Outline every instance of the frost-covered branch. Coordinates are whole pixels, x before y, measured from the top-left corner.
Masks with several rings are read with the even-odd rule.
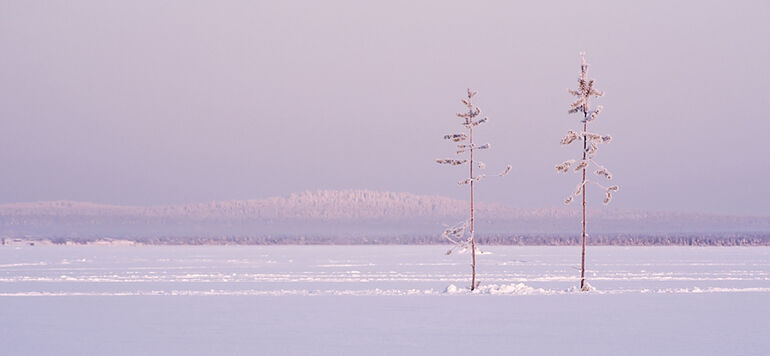
[[[608,204],[611,200],[612,196],[611,194],[619,190],[619,186],[615,185],[608,187],[596,182],[589,180],[584,181],[576,186],[574,193],[569,196],[565,199],[564,204],[567,205],[573,201],[574,197],[578,197],[582,194],[587,184],[592,183],[602,189],[605,193],[605,197],[604,204]]]
[[[484,149],[488,149],[492,146],[488,143],[487,144],[476,146],[478,145],[467,144],[469,145],[458,145],[459,150],[455,152],[457,153],[455,154],[459,154],[467,152],[472,149],[478,149],[482,150]]]
[[[584,119],[580,121],[582,122],[590,122],[596,119],[602,110],[604,106],[598,105],[594,110],[589,112],[589,115],[584,117]]]
[[[448,228],[443,231],[442,236],[454,244],[459,245],[464,243],[468,241],[469,236],[466,237],[466,232],[470,221],[466,220]]]
[[[568,172],[571,165],[575,163],[575,162],[574,158],[573,160],[568,160],[561,163],[555,166],[557,172],[567,173]]]
[[[608,187],[605,192],[606,196],[605,194],[604,204],[608,204],[611,201],[612,197],[612,193],[613,193],[619,190],[619,187],[615,185]]]
[[[501,177],[508,175],[507,174],[512,170],[512,166],[511,165],[507,165],[503,172],[497,175]]]
[[[603,176],[607,179],[610,180],[612,179],[612,175],[610,171],[603,167],[601,167],[601,168],[595,171],[594,173],[598,175]]]
[[[444,159],[436,159],[436,162],[440,164],[449,164],[455,166],[464,164],[468,162],[468,160],[464,160]]]
[[[574,130],[569,130],[567,134],[567,135],[562,138],[561,143],[562,145],[566,145],[570,144],[576,140],[580,140],[580,137],[577,132],[573,131]]]
[[[470,127],[474,127],[484,123],[488,122],[488,117],[485,117],[481,119],[470,123]],[[467,124],[466,126],[468,126]]]
[[[458,142],[463,141],[467,139],[467,135],[464,133],[460,133],[458,134],[452,134],[446,135],[445,134],[444,139],[449,139],[453,141],[454,142]]]

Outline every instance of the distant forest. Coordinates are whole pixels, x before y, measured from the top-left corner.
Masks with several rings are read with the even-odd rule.
[[[176,236],[162,237],[120,239],[116,238],[37,238],[15,239],[6,238],[0,239],[1,244],[32,244],[36,243],[61,244],[89,244],[98,243],[107,244],[118,241],[131,241],[139,244],[158,245],[439,245],[449,243],[439,235],[428,235],[361,236],[346,235],[334,236],[236,236],[180,237]],[[770,233],[742,233],[740,234],[656,234],[650,235],[604,234],[591,236],[588,241],[590,245],[601,246],[770,246]],[[539,234],[523,235],[489,234],[476,237],[481,245],[548,246],[571,246],[580,244],[580,235],[544,235]]]

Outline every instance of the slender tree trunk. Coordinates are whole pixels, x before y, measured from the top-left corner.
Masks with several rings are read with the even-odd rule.
[[[581,278],[580,287],[582,291],[585,284],[585,261],[586,239],[586,191],[587,187],[586,182],[586,171],[587,167],[582,168],[582,243],[581,266]],[[585,161],[587,157],[587,141],[584,134],[583,140],[584,145],[583,152],[583,160]],[[587,120],[584,124],[584,133],[587,131]],[[588,112],[584,111],[584,117],[588,118],[587,117],[587,113]]]
[[[469,128],[469,143],[471,147],[470,150],[470,185],[470,230],[471,236],[472,258],[472,278],[471,291],[475,290],[476,265],[475,233],[474,224],[474,191],[473,168],[474,163],[473,160],[473,152],[474,150],[473,145],[472,128]]]

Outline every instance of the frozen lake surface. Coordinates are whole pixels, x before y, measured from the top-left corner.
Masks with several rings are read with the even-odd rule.
[[[770,354],[770,248],[638,247],[588,247],[588,281],[597,289],[589,293],[575,292],[579,274],[579,247],[531,247],[489,246],[478,262],[479,291],[469,293],[470,255],[445,255],[442,246],[67,246],[18,247],[2,246],[0,250],[0,333],[5,341],[3,354],[16,355],[149,354],[374,355],[477,354]]]

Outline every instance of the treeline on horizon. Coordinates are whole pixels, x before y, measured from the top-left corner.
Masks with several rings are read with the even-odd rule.
[[[445,245],[449,244],[442,236],[421,234],[410,234],[408,235],[376,236],[356,235],[330,235],[308,236],[293,235],[279,236],[270,235],[258,236],[230,236],[182,237],[178,236],[160,237],[139,237],[121,238],[117,237],[101,238],[94,237],[72,238],[36,238],[32,237],[18,238],[2,238],[2,244],[10,244],[21,241],[34,242],[49,242],[56,245],[73,244],[86,244],[98,242],[106,242],[123,240],[149,245]],[[599,234],[589,237],[587,244],[597,246],[770,246],[770,233],[734,233],[690,234],[684,233],[635,235],[631,234]],[[485,245],[534,246],[575,246],[581,243],[581,235],[535,234],[522,234],[518,235],[502,234],[481,234],[476,237],[478,242]]]

